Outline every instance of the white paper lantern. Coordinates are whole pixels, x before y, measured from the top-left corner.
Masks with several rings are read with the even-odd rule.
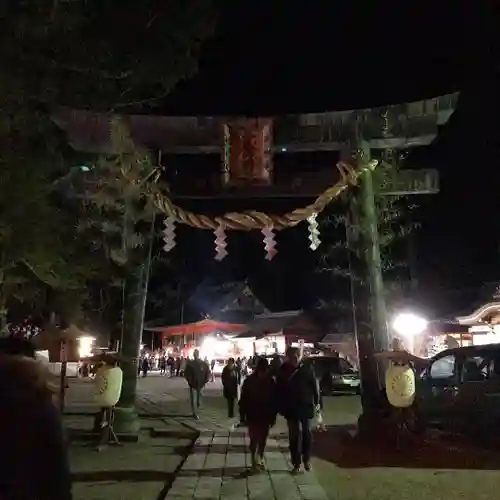
[[[385,376],[385,381],[387,397],[390,404],[397,408],[406,408],[411,406],[415,398],[416,385],[414,372],[411,366],[407,364],[403,365],[392,364],[387,370]]]
[[[123,379],[123,373],[120,367],[116,367],[102,366],[97,372],[94,385],[94,400],[97,405],[102,408],[109,408],[115,406],[120,398]]]

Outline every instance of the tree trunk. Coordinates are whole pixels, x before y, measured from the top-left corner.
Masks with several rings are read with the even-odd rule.
[[[360,431],[369,428],[373,431],[373,421],[377,418],[383,406],[383,400],[382,395],[384,375],[379,364],[374,356],[375,352],[388,348],[388,334],[381,260],[379,244],[378,224],[376,211],[372,172],[368,171],[362,175],[359,193],[361,214],[359,222],[361,226],[360,242],[362,243],[365,258],[368,287],[364,294],[369,296],[369,327],[365,324],[360,324],[357,333],[359,359],[362,384],[362,403],[363,413],[359,420]],[[370,159],[370,151],[368,143],[361,141],[357,141],[357,162],[366,164]]]
[[[150,270],[152,246],[154,235],[154,225],[152,224],[148,242],[147,253],[142,252],[142,257],[129,270],[125,282],[123,326],[122,338],[120,344],[120,350],[122,355],[130,360],[121,364],[123,372],[123,383],[121,395],[115,411],[115,431],[120,434],[136,436],[140,428],[139,418],[136,409],[136,405],[138,370],[137,362],[141,344],[148,285]]]

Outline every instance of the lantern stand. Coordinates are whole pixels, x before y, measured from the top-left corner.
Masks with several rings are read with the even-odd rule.
[[[394,432],[396,443],[396,448],[400,450],[403,439],[411,436],[415,436],[419,427],[417,423],[416,392],[416,387],[414,365],[418,365],[429,361],[422,358],[417,357],[405,350],[395,350],[393,351],[383,351],[375,354],[375,358],[385,361],[389,363],[385,376],[385,381],[387,401],[390,406],[390,411],[387,419],[389,424],[390,429]]]
[[[109,407],[101,408],[100,415],[101,424],[100,431],[100,439],[98,444],[95,451],[101,451],[105,448],[110,445],[122,446],[122,444],[119,440],[114,430],[115,406]]]
[[[113,355],[105,354],[91,357],[90,360],[94,362],[101,362],[104,364],[97,370],[95,381],[95,391],[94,398],[100,409],[95,415],[94,420],[94,431],[99,434],[99,440],[95,451],[101,451],[110,445],[122,446],[114,429],[115,414],[115,410],[121,394],[123,382],[123,372],[119,365],[119,358],[123,360],[119,355]]]

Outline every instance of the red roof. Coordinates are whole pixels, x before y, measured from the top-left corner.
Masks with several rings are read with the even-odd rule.
[[[189,334],[202,334],[213,333],[219,330],[229,333],[239,333],[245,329],[246,325],[221,322],[208,319],[206,319],[193,323],[172,326],[170,327],[159,327],[154,330],[160,331],[164,337],[177,336]]]

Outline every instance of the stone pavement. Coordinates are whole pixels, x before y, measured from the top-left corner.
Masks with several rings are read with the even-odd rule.
[[[66,413],[62,419],[71,439],[69,450],[75,500],[160,500],[166,497],[168,490],[174,481],[176,473],[188,454],[195,440],[201,432],[211,431],[221,425],[215,413],[206,412],[200,421],[189,418],[187,414],[189,407],[185,382],[175,381],[184,390],[175,394],[167,392],[169,381],[156,376],[154,380],[139,380],[137,408],[141,416],[141,431],[138,443],[125,443],[119,447],[110,447],[100,452],[95,451],[95,443],[89,442],[89,431],[93,424],[93,414],[98,410],[93,401],[92,380],[70,379],[65,401]]]
[[[142,419],[140,439],[138,443],[125,443],[121,446],[112,446],[99,452],[95,448],[95,443],[75,438],[71,440],[69,449],[70,463],[73,479],[74,500],[154,500],[163,498],[173,482],[177,471],[188,454],[196,437],[197,433],[171,421],[166,422],[161,419]],[[64,421],[66,428],[75,431],[88,429],[89,418],[84,416],[65,416]]]
[[[294,476],[290,474],[291,466],[288,457],[288,449],[286,441],[275,435],[270,436],[266,454],[266,470],[258,473],[252,473],[249,468],[250,458],[246,433],[242,430],[235,431],[218,431],[211,433],[205,433],[198,438],[192,451],[177,474],[172,486],[169,490],[167,498],[174,500],[186,500],[191,499],[206,500],[231,498],[235,500],[328,500],[327,496],[318,482],[313,472],[305,473]]]
[[[120,447],[112,447],[97,453],[89,443],[74,441],[70,447],[70,459],[74,483],[74,500],[161,500],[222,499],[231,497],[235,500],[327,500],[327,496],[319,485],[313,472],[292,476],[286,440],[276,433],[270,437],[266,454],[266,471],[252,475],[249,470],[250,461],[246,432],[242,429],[231,431],[223,428],[224,424],[208,411],[203,413],[199,421],[182,417],[154,418],[143,418],[141,435],[139,443],[126,443]],[[65,425],[73,430],[88,428],[88,416],[65,416]]]
[[[250,474],[247,437],[244,429],[230,430],[236,421],[221,417],[220,409],[206,407],[200,411],[200,421],[187,417],[189,406],[185,381],[155,378],[155,380],[140,380],[137,405],[141,418],[141,435],[138,443],[126,443],[121,447],[111,447],[98,454],[88,444],[75,441],[70,446],[70,458],[74,481],[75,500],[157,500],[222,499],[231,497],[235,500],[327,500],[327,496],[319,484],[313,472],[292,476],[288,455],[287,443],[280,431],[285,430],[279,425],[273,429],[266,455],[266,470],[257,474]],[[92,381],[71,380],[66,400],[66,408],[70,414],[64,417],[66,426],[73,429],[89,429],[92,424],[89,414],[96,411],[92,401]],[[209,389],[214,397],[220,397],[220,388],[216,384]]]

